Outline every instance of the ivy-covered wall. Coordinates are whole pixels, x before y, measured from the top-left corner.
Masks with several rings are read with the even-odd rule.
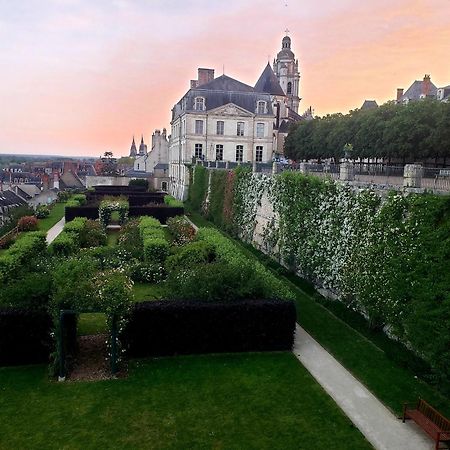
[[[196,166],[191,189],[191,205],[220,227],[253,244],[316,284],[330,291],[350,308],[362,312],[368,319],[369,326],[375,329],[386,327],[390,333],[403,341],[433,366],[437,379],[450,381],[450,196],[439,196],[431,194],[411,194],[378,192],[370,189],[356,189],[341,183],[293,172],[285,172],[274,177],[239,168],[233,172],[213,170],[210,176],[205,168]]]

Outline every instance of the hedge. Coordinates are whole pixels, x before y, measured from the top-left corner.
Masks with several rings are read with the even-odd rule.
[[[144,257],[145,261],[150,262],[164,262],[167,257],[169,253],[169,244],[166,240],[162,238],[152,237],[146,237],[143,242],[144,248]]]
[[[161,205],[145,206],[132,206],[130,201],[129,217],[150,216],[154,217],[159,220],[164,225],[169,218],[184,215],[184,208],[180,207],[173,207],[162,204]],[[65,219],[67,223],[78,217],[83,217],[94,220],[99,219],[99,211],[98,206],[90,206],[66,206],[65,211]]]
[[[0,256],[0,280],[9,278],[27,261],[37,256],[46,249],[46,234],[43,232],[27,232]]]
[[[250,259],[244,255],[239,247],[228,238],[215,229],[209,228],[199,228],[197,235],[197,239],[208,243],[214,247],[218,258],[235,267],[242,267],[246,265],[251,264],[254,272],[254,276],[259,278],[263,284],[265,289],[267,298],[294,299],[293,293],[287,288],[283,282],[278,279],[258,261]]]
[[[160,356],[183,354],[258,351],[277,351],[290,350],[293,344],[296,319],[296,309],[293,301],[265,300],[246,300],[237,302],[213,303],[179,300],[165,300],[136,303],[131,313],[130,319],[124,331],[123,340],[128,347],[129,357]]]
[[[164,198],[164,203],[169,206],[178,207],[183,207],[183,202],[179,200],[178,200],[173,197],[169,195],[166,195]]]
[[[0,308],[0,365],[13,365],[43,363],[48,362],[50,353],[52,346],[52,340],[51,336],[52,322],[51,318],[46,312],[21,309]]]
[[[50,254],[57,256],[68,256],[74,253],[78,250],[79,246],[75,234],[63,231],[55,238],[48,248]]]

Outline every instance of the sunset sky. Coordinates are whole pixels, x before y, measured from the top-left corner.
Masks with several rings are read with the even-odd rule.
[[[280,48],[285,29],[289,28],[294,53],[299,60],[301,75],[299,112],[312,105],[317,115],[335,112],[344,112],[361,106],[365,99],[375,99],[379,104],[394,98],[397,87],[406,87],[427,73],[438,87],[450,84],[450,0],[184,0],[0,0],[0,153],[56,154],[97,156],[109,150],[118,156],[128,154],[133,133],[138,139],[142,132],[147,143],[154,128],[170,127],[170,109],[188,89],[190,79],[196,78],[197,67],[215,68],[220,76],[224,65],[226,74],[254,86],[268,59],[273,60]]]

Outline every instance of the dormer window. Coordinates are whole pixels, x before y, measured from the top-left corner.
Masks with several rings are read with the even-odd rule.
[[[200,111],[204,111],[205,109],[205,99],[202,97],[196,97],[194,103],[194,110]]]
[[[266,114],[267,110],[267,106],[265,101],[258,101],[257,108],[257,114]]]

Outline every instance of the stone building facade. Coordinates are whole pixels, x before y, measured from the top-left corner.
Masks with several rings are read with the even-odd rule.
[[[191,80],[189,90],[172,109],[171,134],[169,150],[170,193],[176,197],[184,200],[187,196],[188,174],[187,165],[197,160],[208,161],[222,161],[250,163],[267,163],[283,152],[284,139],[291,123],[303,119],[298,113],[299,101],[299,85],[300,75],[297,61],[291,49],[291,39],[286,35],[282,41],[282,48],[274,61],[273,68],[268,63],[254,87],[225,75],[214,78],[214,69],[198,68],[198,80]]]

